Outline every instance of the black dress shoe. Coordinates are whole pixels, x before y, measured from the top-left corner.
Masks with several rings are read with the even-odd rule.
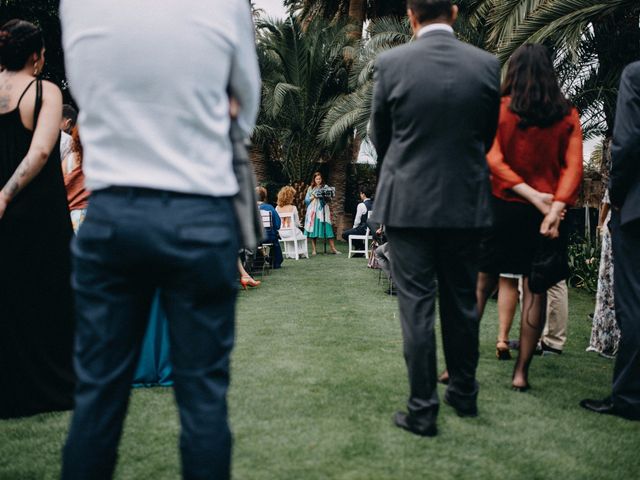
[[[454,402],[452,402],[446,392],[444,398],[444,402],[449,406],[453,407],[459,417],[477,417],[478,415],[477,404],[470,407],[463,408]]]
[[[402,412],[396,412],[393,418],[394,424],[398,427],[416,435],[430,437],[437,435],[437,428],[435,423],[429,424],[424,424],[426,423],[416,421],[416,419],[409,414]]]
[[[580,402],[580,406],[586,409],[596,413],[613,415],[632,420],[640,420],[640,412],[636,413],[632,413],[620,410],[615,407],[610,396],[601,400],[589,399],[585,399]]]

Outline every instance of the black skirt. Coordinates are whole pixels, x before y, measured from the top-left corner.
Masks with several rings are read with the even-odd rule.
[[[494,219],[494,225],[486,231],[480,247],[480,271],[493,274],[509,273],[514,274],[521,274],[530,278],[534,264],[539,262],[542,257],[553,257],[555,262],[554,269],[559,271],[553,275],[566,278],[566,261],[567,243],[563,228],[559,239],[550,241],[539,233],[544,216],[532,204],[507,201],[492,197],[492,204]]]

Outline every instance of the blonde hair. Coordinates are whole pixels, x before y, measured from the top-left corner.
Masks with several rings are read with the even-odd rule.
[[[277,196],[277,206],[282,207],[293,204],[293,200],[297,191],[293,187],[289,186],[284,186],[286,187],[281,188]]]

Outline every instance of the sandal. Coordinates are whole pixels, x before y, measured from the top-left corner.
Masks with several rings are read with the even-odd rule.
[[[496,344],[496,356],[498,360],[511,360],[512,358],[507,340],[498,340]]]
[[[240,283],[243,289],[246,290],[248,286],[251,287],[258,287],[261,283],[261,281],[258,281],[254,279],[250,276],[244,276],[240,278]]]

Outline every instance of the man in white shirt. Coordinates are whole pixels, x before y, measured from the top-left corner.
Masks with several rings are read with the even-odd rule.
[[[259,105],[259,74],[250,9],[248,1],[212,2],[189,0],[150,3],[125,0],[63,0],[60,7],[67,72],[72,92],[80,108],[79,125],[83,136],[85,184],[93,193],[85,221],[73,245],[77,320],[75,364],[78,377],[76,405],[64,454],[63,479],[112,478],[132,381],[154,292],[160,288],[162,306],[168,318],[176,400],[180,411],[182,472],[186,479],[222,479],[230,477],[231,435],[227,420],[226,394],[229,382],[229,356],[233,346],[238,244],[237,220],[233,213],[232,198],[239,190],[232,166],[230,132],[229,95],[241,105],[236,124],[246,138],[252,130]]]
[[[345,230],[342,235],[343,240],[348,241],[349,235],[365,235],[367,227],[367,222],[369,211],[372,209],[373,203],[370,199],[370,192],[368,187],[362,187],[359,192],[360,203],[357,206],[356,213],[352,229]],[[364,246],[362,241],[353,241],[356,248],[360,250],[364,250]],[[363,256],[363,254],[359,254],[359,256]]]

